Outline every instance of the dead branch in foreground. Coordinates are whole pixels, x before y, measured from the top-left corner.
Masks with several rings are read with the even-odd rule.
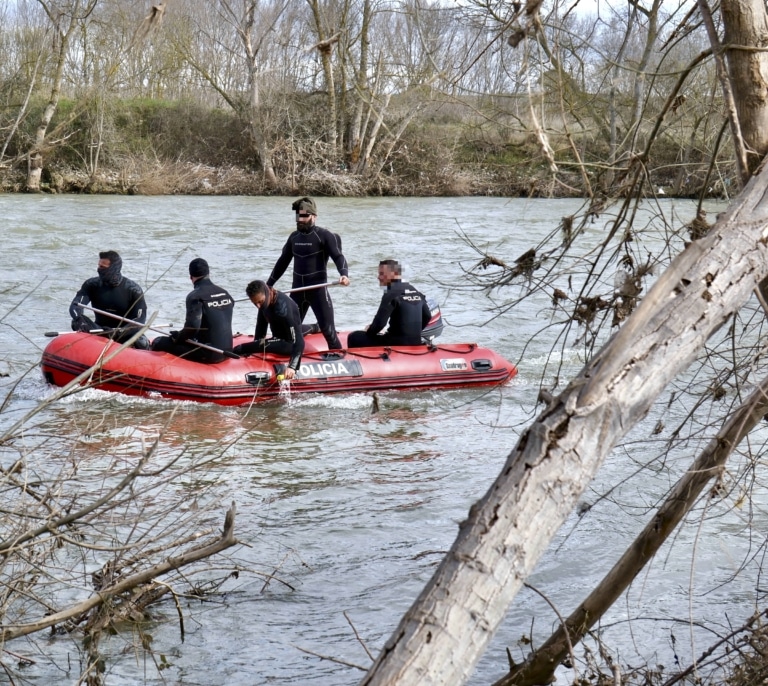
[[[148,582],[167,573],[216,554],[238,543],[234,535],[234,525],[237,505],[233,502],[225,517],[224,527],[220,537],[208,544],[194,546],[182,554],[172,557],[145,570],[129,576],[114,584],[100,590],[89,598],[66,609],[33,622],[13,627],[4,627],[0,635],[0,641],[4,642],[48,628],[74,618],[102,604],[118,595]]]
[[[628,587],[674,531],[684,516],[693,506],[710,480],[720,475],[731,452],[762,419],[768,409],[768,379],[764,379],[748,398],[730,417],[721,430],[710,442],[669,494],[660,508],[610,571],[568,618],[524,663],[512,666],[509,674],[495,682],[494,686],[533,686],[553,681],[556,669],[571,651],[573,646],[580,641]]]

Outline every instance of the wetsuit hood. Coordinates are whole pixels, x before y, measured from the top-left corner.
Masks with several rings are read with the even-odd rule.
[[[122,262],[121,257],[117,257],[111,261],[110,266],[106,268],[98,268],[97,271],[103,285],[114,288],[118,286],[122,278],[121,274]]]

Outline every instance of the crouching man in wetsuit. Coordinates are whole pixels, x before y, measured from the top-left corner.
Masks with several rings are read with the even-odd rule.
[[[341,251],[341,241],[338,235],[315,224],[317,213],[316,205],[310,198],[305,197],[292,203],[292,208],[296,215],[296,230],[291,233],[266,283],[270,288],[279,280],[293,259],[293,272],[292,289],[326,283],[328,279],[327,272],[327,265],[329,258],[333,260],[340,274],[339,283],[345,286],[349,285],[348,268],[346,260]],[[315,316],[319,329],[323,334],[330,351],[342,348],[335,329],[333,305],[327,288],[318,288],[298,293],[292,293],[291,297],[299,307],[300,316],[302,322],[310,306]]]
[[[254,305],[259,309],[253,342],[236,346],[232,352],[244,356],[265,352],[289,356],[290,358],[284,374],[286,379],[293,379],[300,366],[302,354],[305,346],[300,314],[298,306],[288,295],[271,288],[264,281],[256,280],[249,283],[246,289],[246,294]],[[272,331],[272,338],[266,339],[267,325]]]
[[[221,353],[197,346],[188,341],[194,340],[227,352],[232,351],[232,318],[234,306],[234,300],[226,290],[216,285],[210,280],[208,263],[203,258],[196,258],[189,263],[190,279],[194,285],[193,290],[186,296],[186,316],[183,330],[156,338],[152,343],[152,350],[166,352],[200,362],[209,363],[219,363],[226,357]]]
[[[135,282],[121,275],[122,259],[116,251],[100,251],[97,269],[98,276],[89,278],[83,283],[70,305],[69,311],[72,318],[71,327],[73,331],[87,332],[96,329],[101,329],[110,334],[114,340],[121,343],[127,340],[137,332],[137,327],[132,327],[120,322],[121,317],[144,324],[146,320],[146,305],[142,289]],[[116,315],[112,317],[99,313],[95,313],[95,321],[85,315],[83,305],[90,304],[96,308]],[[140,349],[149,349],[149,341],[143,334],[134,342],[133,346]]]
[[[363,331],[352,331],[348,337],[348,348],[380,346],[404,346],[419,345],[422,341],[422,331],[431,318],[431,312],[424,295],[408,283],[401,280],[401,266],[396,260],[384,260],[379,263],[378,278],[380,286],[387,287],[372,323]],[[386,333],[380,333],[388,323],[389,327]]]

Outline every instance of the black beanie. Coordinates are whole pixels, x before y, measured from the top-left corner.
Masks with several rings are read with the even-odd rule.
[[[209,266],[206,260],[202,258],[196,258],[190,262],[189,267],[189,273],[191,277],[203,277],[209,275]]]

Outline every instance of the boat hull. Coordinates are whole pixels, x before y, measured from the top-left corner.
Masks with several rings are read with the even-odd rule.
[[[137,396],[236,405],[272,399],[279,395],[283,386],[278,379],[288,358],[271,355],[256,355],[245,358],[231,359],[212,365],[197,363],[165,353],[127,348],[120,350],[118,345],[98,335],[72,332],[55,337],[44,349],[41,365],[44,377],[51,385],[64,386],[91,369],[81,383],[104,390]],[[506,384],[517,372],[515,366],[491,350],[472,343],[408,346],[328,351],[320,334],[308,336],[300,370],[290,384],[291,393],[347,393],[392,390],[442,389]],[[237,336],[235,344],[250,342],[251,336]],[[347,334],[340,334],[343,345]]]

